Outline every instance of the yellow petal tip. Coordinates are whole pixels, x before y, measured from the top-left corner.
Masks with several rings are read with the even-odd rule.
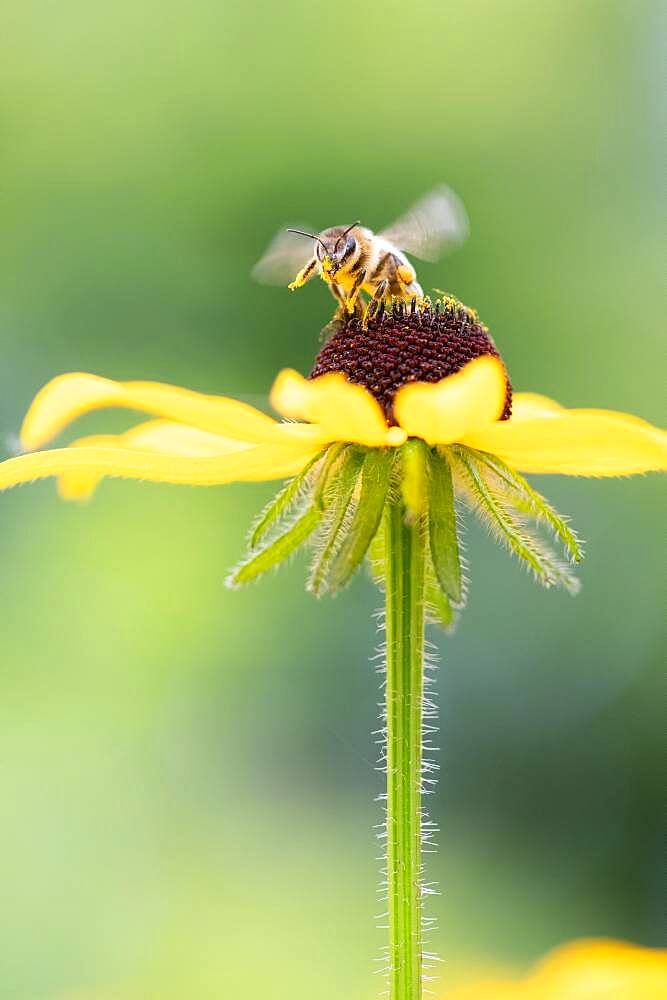
[[[497,421],[503,413],[507,389],[506,373],[502,362],[496,357],[485,355],[471,361],[456,373],[434,383],[419,382],[406,385],[398,390],[394,405],[394,409],[399,423],[406,431],[409,436],[419,437],[431,444],[448,444],[460,441],[473,428]]]
[[[342,372],[331,372],[312,379],[307,379],[292,369],[284,369],[276,378],[270,397],[272,406],[285,417],[305,420],[319,428],[323,440],[357,443],[372,446],[385,446],[388,430],[382,407],[365,387],[349,381]]]
[[[277,375],[270,393],[270,401],[272,408],[285,417],[297,419],[305,416],[309,393],[309,382],[294,369],[284,369]]]

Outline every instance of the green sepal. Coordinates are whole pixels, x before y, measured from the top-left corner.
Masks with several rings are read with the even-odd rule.
[[[481,452],[474,451],[475,457],[489,467],[510,491],[508,500],[518,510],[546,523],[554,534],[563,544],[571,560],[577,563],[582,561],[584,555],[581,543],[567,522],[543,496],[530,485],[526,479],[496,456]]]
[[[344,443],[335,443],[328,448],[316,478],[312,495],[312,502],[323,509],[327,507],[330,500],[331,484],[336,479],[340,466],[339,459],[351,446]]]
[[[314,478],[314,470],[317,464],[321,462],[321,467],[318,471],[314,497],[319,498],[324,490],[330,469],[344,446],[340,444],[333,444],[320,452],[305,464],[303,469],[278,492],[264,509],[252,529],[249,541],[249,548],[256,549],[266,536],[290,511],[301,495],[311,484],[310,480]]]
[[[383,519],[380,524],[376,533],[372,540],[367,553],[367,561],[370,574],[372,579],[382,591],[385,585],[385,568],[386,562],[385,543],[386,533]]]
[[[367,450],[364,460],[361,476],[361,489],[359,499],[341,545],[333,555],[326,578],[327,588],[331,593],[338,593],[349,581],[368,551],[369,546],[379,527],[387,498],[396,453],[394,449],[374,449]]]
[[[428,448],[425,442],[419,439],[409,439],[400,449],[401,471],[400,481],[401,493],[409,519],[414,520],[421,516],[426,508],[428,497]]]
[[[354,500],[355,490],[364,460],[364,450],[351,446],[346,449],[331,479],[329,490],[330,496],[328,501],[326,514],[316,541],[316,550],[306,588],[320,597],[327,589],[327,574],[330,563],[341,542]]]
[[[251,549],[256,549],[265,536],[285,515],[298,499],[301,492],[305,487],[315,464],[323,457],[325,452],[321,451],[304,466],[300,473],[284,485],[269,502],[259,516],[250,533],[248,544]]]
[[[463,601],[463,591],[460,554],[451,467],[446,457],[431,448],[429,452],[429,485],[428,518],[430,550],[434,572],[442,589],[454,605],[461,605]]]
[[[427,580],[425,586],[425,601],[427,614],[429,622],[439,626],[448,632],[453,629],[455,616],[453,607],[448,597],[440,587],[435,579]]]
[[[560,585],[575,594],[580,586],[578,580],[541,539],[537,538],[526,529],[520,518],[504,497],[496,492],[488,479],[488,470],[470,449],[458,447],[456,455],[468,484],[470,496],[477,511],[512,552],[533,571],[536,579],[547,587]]]
[[[281,563],[291,555],[305,542],[320,523],[325,509],[317,505],[311,505],[283,532],[257,551],[253,551],[248,559],[241,563],[239,567],[232,572],[227,581],[229,587],[235,587],[249,582]]]

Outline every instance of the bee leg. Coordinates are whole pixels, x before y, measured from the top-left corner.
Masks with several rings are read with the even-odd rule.
[[[396,262],[396,274],[401,283],[405,285],[410,285],[415,281],[416,273],[414,269],[410,266],[397,261]]]
[[[313,256],[307,263],[298,273],[292,282],[288,286],[289,290],[293,291],[301,287],[309,280],[313,277],[316,272],[318,263],[317,259]]]
[[[378,282],[375,288],[374,292],[365,310],[363,318],[363,327],[367,325],[368,320],[379,307],[384,300],[389,286],[389,279],[383,279]]]
[[[329,288],[332,294],[338,303],[338,308],[336,311],[335,318],[339,318],[344,319],[347,313],[347,303],[343,292],[339,286],[333,282],[327,282]]]
[[[421,301],[424,297],[423,289],[419,283],[414,281],[409,284],[401,286],[401,292],[406,301],[410,301],[411,299],[415,298]]]
[[[366,278],[366,269],[360,270],[355,278],[352,288],[346,302],[347,313],[351,315],[355,312],[356,303],[361,287],[364,283]]]
[[[417,276],[415,269],[408,264],[405,264],[394,256],[394,262],[396,265],[396,276],[402,285],[411,285]]]
[[[416,272],[411,266],[394,258],[396,263],[396,273],[398,288],[398,294],[401,300],[408,301],[413,297],[423,298],[423,291],[416,279]]]

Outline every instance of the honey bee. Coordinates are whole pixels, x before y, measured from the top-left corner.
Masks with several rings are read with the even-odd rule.
[[[389,297],[402,301],[423,297],[423,290],[417,279],[415,270],[406,256],[406,252],[426,261],[435,261],[447,247],[463,242],[468,233],[468,221],[462,202],[449,188],[442,186],[425,196],[391,226],[377,233],[357,222],[347,226],[336,226],[317,233],[300,228],[280,231],[253,270],[254,277],[263,283],[281,284],[293,277],[287,288],[293,291],[303,286],[315,275],[319,275],[327,284],[343,313],[353,314],[361,301],[359,293],[364,292],[370,297],[368,308]],[[303,237],[314,241],[311,250],[304,249]]]

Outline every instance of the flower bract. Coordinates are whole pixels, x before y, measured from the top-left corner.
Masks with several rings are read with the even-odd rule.
[[[91,374],[71,373],[56,377],[37,394],[23,422],[20,439],[25,453],[0,463],[0,488],[55,475],[62,497],[86,500],[105,476],[181,484],[214,485],[237,481],[292,479],[264,514],[252,535],[249,557],[230,579],[238,584],[279,563],[308,540],[316,553],[309,586],[317,593],[339,590],[371,549],[380,528],[383,504],[396,490],[402,491],[409,511],[428,522],[434,587],[448,604],[438,618],[448,620],[464,598],[455,502],[471,505],[503,543],[547,586],[560,584],[574,591],[576,582],[567,563],[581,559],[581,548],[570,526],[524,478],[522,472],[590,476],[622,476],[667,468],[667,434],[637,417],[604,409],[567,409],[540,394],[513,392],[505,367],[486,328],[474,312],[449,298],[386,311],[380,308],[365,323],[357,316],[335,325],[308,379],[289,368],[277,376],[269,398],[281,421],[243,402],[153,382],[117,382]],[[150,416],[123,434],[100,434],[77,439],[64,448],[41,450],[83,413],[119,406]],[[542,525],[564,547],[566,559],[556,556],[533,527]]]

